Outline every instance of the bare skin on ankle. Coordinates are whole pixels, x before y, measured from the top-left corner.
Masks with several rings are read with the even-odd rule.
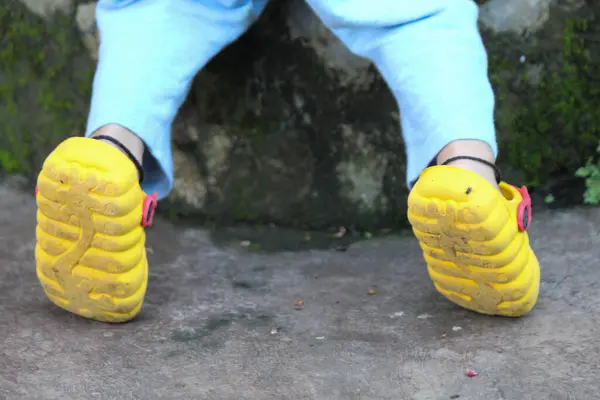
[[[98,129],[92,136],[92,137],[101,135],[113,137],[123,144],[132,154],[141,165],[144,152],[144,144],[140,138],[123,126],[115,124],[108,124]],[[104,142],[120,150],[114,143],[108,141],[102,140]]]
[[[441,150],[436,159],[438,165],[442,164],[448,159],[459,156],[468,156],[480,158],[489,162],[495,163],[495,158],[491,148],[487,143],[477,140],[459,140],[450,143]],[[500,190],[496,181],[495,172],[491,167],[483,163],[471,160],[461,159],[452,162],[448,164],[472,171],[478,174],[484,178],[498,190]]]
[[[436,159],[438,165],[442,164],[447,160],[451,158],[463,155],[480,158],[495,164],[495,158],[491,148],[487,143],[477,140],[459,140],[450,143],[443,148],[439,153]],[[123,126],[116,124],[108,124],[98,129],[92,136],[106,135],[114,138],[121,142],[133,155],[141,165],[145,147],[141,139]],[[460,159],[447,164],[462,168],[477,173],[485,179],[494,187],[499,190],[494,170],[490,167],[480,162],[464,159]],[[114,143],[105,140],[104,142],[120,150]]]

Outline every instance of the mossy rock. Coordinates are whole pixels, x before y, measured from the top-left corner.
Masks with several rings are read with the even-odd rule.
[[[297,2],[272,2],[261,20],[248,33],[213,59],[199,75],[174,128],[174,150],[181,158],[175,192],[159,208],[164,213],[227,223],[238,222],[273,223],[306,228],[323,228],[331,226],[360,226],[370,229],[406,226],[406,188],[404,183],[405,159],[395,100],[372,65],[360,70],[367,83],[357,88],[338,75],[339,71],[315,48],[315,44],[336,45],[327,37],[298,38],[291,34],[289,15],[298,16]],[[600,15],[600,6],[588,6],[569,16],[556,8],[541,31],[526,37],[483,33],[489,56],[490,74],[497,101],[496,115],[501,165],[519,172],[510,182],[540,188],[560,175],[572,176],[593,155],[600,136],[599,89],[600,72],[598,30],[593,18]],[[0,136],[0,170],[35,177],[45,156],[65,137],[83,134],[95,65],[89,57],[71,15],[58,14],[46,21],[31,14],[16,0],[6,0],[0,12],[0,98],[0,120],[3,130]],[[334,57],[346,57],[337,46]]]
[[[0,171],[7,173],[20,173],[34,177],[49,151],[66,137],[81,134],[85,125],[94,69],[94,64],[89,58],[81,41],[80,35],[73,23],[74,16],[57,13],[47,21],[28,12],[23,5],[15,0],[5,0],[0,11],[0,113]]]
[[[555,9],[549,23],[536,36],[525,39],[509,36],[487,40],[490,60],[490,74],[497,98],[496,117],[500,148],[500,161],[520,171],[524,179],[522,183],[534,189],[545,184],[558,176],[573,175],[594,153],[600,137],[600,114],[597,110],[600,103],[600,42],[596,39],[600,30],[594,18],[600,14],[600,6],[592,9],[583,9],[576,15],[565,16]]]

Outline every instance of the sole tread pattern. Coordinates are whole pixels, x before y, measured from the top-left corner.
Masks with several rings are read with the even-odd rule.
[[[147,286],[148,267],[145,250],[145,234],[141,225],[143,193],[137,182],[136,172],[128,159],[119,151],[106,144],[91,139],[73,138],[64,142],[48,157],[38,178],[37,217],[36,271],[39,280],[50,300],[59,307],[86,318],[109,322],[122,322],[132,319],[141,309]]]

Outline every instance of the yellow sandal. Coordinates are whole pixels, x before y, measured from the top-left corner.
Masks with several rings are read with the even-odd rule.
[[[48,156],[39,175],[36,196],[38,206],[36,235],[37,243],[35,252],[37,276],[49,299],[58,306],[80,316],[105,322],[125,322],[135,317],[142,307],[148,280],[148,266],[145,247],[145,229],[151,225],[157,203],[155,194],[148,196],[140,188],[138,171],[128,156],[111,145],[97,140],[85,138],[70,138],[63,142]]]
[[[436,289],[448,299],[467,309],[484,314],[516,317],[525,315],[533,309],[538,298],[540,281],[540,270],[538,262],[530,246],[526,230],[531,221],[531,200],[525,187],[519,189],[503,182],[499,184],[502,194],[487,181],[476,173],[458,167],[445,165],[428,168],[424,171],[410,193],[408,201],[408,217],[422,249],[429,273]]]

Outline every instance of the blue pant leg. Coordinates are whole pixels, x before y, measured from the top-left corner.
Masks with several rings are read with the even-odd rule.
[[[392,91],[400,107],[402,128],[407,154],[407,181],[410,186],[430,163],[444,146],[453,141],[463,139],[477,139],[488,143],[496,156],[498,152],[494,124],[494,97],[487,73],[487,55],[479,33],[477,23],[478,9],[473,0],[307,0],[308,3],[330,29],[356,54],[369,59],[376,65]]]
[[[147,149],[144,165],[146,178],[142,185],[144,190],[149,193],[156,191],[160,199],[169,193],[173,185],[173,173],[170,132],[173,119],[188,93],[192,79],[199,70],[224,47],[241,35],[256,18],[264,6],[265,0],[99,0],[96,11],[96,17],[101,37],[99,61],[94,80],[91,105],[86,132],[86,136],[93,134],[98,128],[111,123],[122,125],[136,134],[145,142]]]

